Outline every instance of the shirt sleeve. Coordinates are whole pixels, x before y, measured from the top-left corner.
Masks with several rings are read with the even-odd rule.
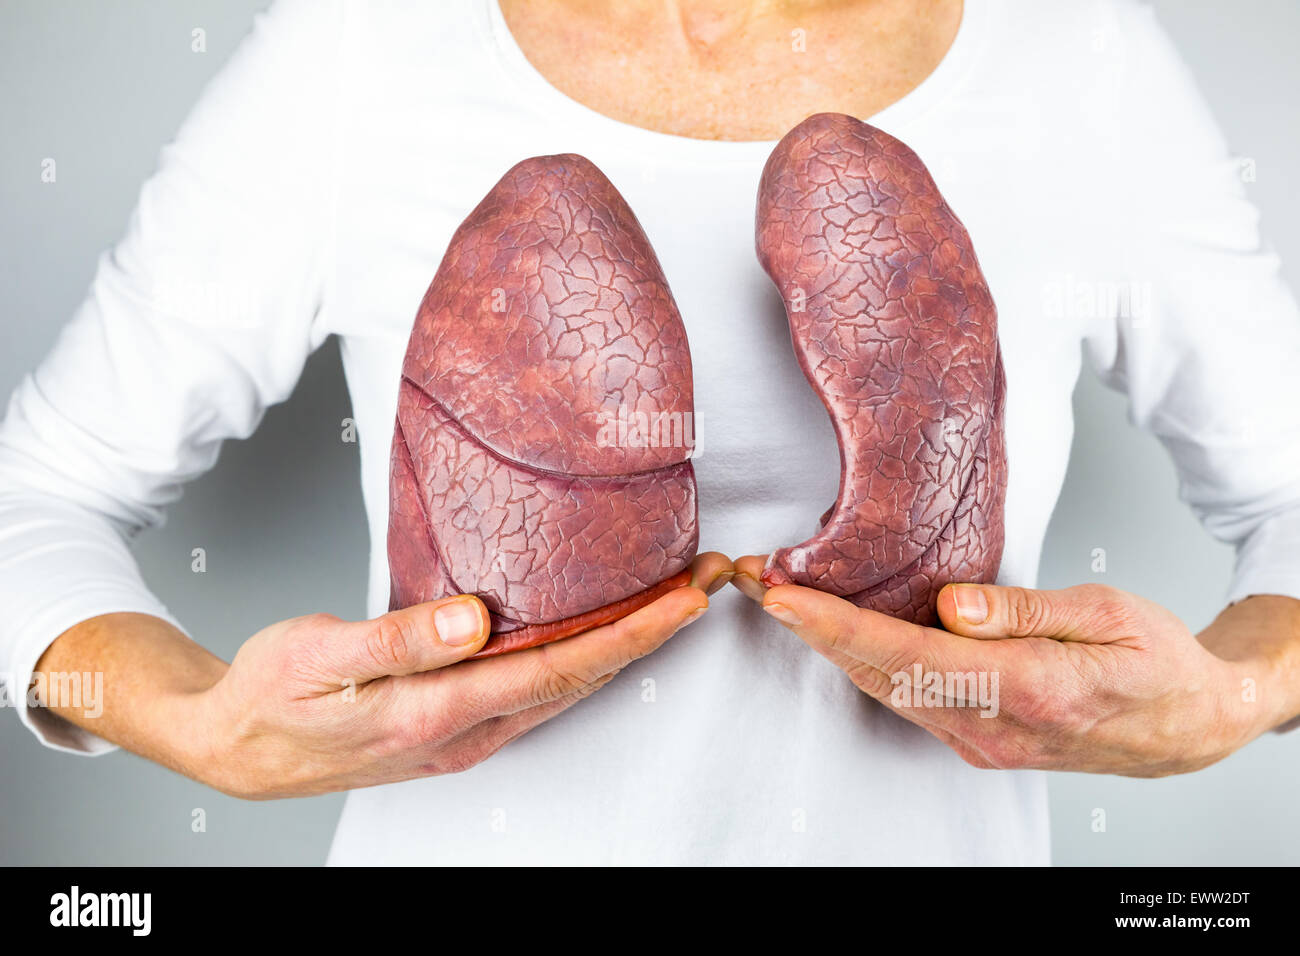
[[[262,16],[161,155],[159,169],[143,188],[124,238],[101,258],[87,297],[40,366],[18,385],[0,427],[0,632],[0,665],[7,695],[25,724],[50,746],[75,752],[102,753],[109,744],[26,702],[34,666],[50,642],[75,623],[106,613],[132,611],[176,621],[142,581],[126,541],[141,529],[162,523],[164,506],[178,498],[182,484],[213,466],[224,438],[249,436],[269,406],[289,396],[309,355],[325,338],[318,319],[332,267],[340,10],[317,0],[281,0]]]
[[[1257,211],[1247,197],[1245,184],[1254,172],[1249,160],[1231,155],[1191,76],[1149,8],[1130,4],[1120,8],[1124,51],[1114,110],[1122,152],[1114,237],[1124,260],[1113,311],[1085,339],[1085,354],[1105,383],[1127,393],[1131,420],[1156,435],[1170,453],[1178,471],[1180,494],[1211,534],[1236,548],[1235,572],[1226,596],[1229,603],[1263,592],[1300,598],[1300,355],[1300,313],[1281,276],[1278,257],[1260,241]]]

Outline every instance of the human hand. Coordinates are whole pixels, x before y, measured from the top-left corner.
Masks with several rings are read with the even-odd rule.
[[[830,594],[788,584],[765,590],[759,580],[765,559],[751,555],[736,560],[733,583],[813,648],[842,669],[861,690],[948,744],[967,762],[981,768],[1042,768],[1154,777],[1195,770],[1218,761],[1258,735],[1293,716],[1295,693],[1286,690],[1277,660],[1249,650],[1251,641],[1240,639],[1254,601],[1284,602],[1283,612],[1296,627],[1298,602],[1282,597],[1256,596],[1230,608],[1198,639],[1174,614],[1154,603],[1109,587],[1091,584],[1053,591],[979,585],[950,585],[941,590],[936,607],[946,630],[918,626],[858,607]],[[942,675],[944,684],[930,695],[912,692],[915,684],[934,686],[929,675]],[[951,676],[974,674],[974,684]]]
[[[461,595],[392,612],[370,621],[346,622],[322,613],[285,621],[258,632],[241,648],[226,673],[208,691],[196,696],[193,723],[204,728],[204,758],[186,763],[200,768],[201,779],[227,793],[254,799],[309,795],[470,769],[513,740],[602,687],[627,664],[653,651],[708,609],[707,593],[726,583],[732,563],[720,553],[706,553],[694,560],[692,584],[675,590],[621,620],[559,642],[483,660],[467,661],[487,641],[488,614],[478,598]]]

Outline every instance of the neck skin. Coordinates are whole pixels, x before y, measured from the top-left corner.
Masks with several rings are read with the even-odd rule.
[[[935,69],[951,45],[962,17],[962,0],[756,0],[750,4],[717,0],[635,0],[614,4],[589,0],[500,0],[505,21],[526,57],[550,83],[571,98],[613,119],[661,132],[707,139],[775,139],[812,112],[836,111],[867,118],[910,92]]]
[[[783,26],[795,27],[824,17],[826,8],[834,5],[823,2],[778,2],[767,0],[749,3],[729,3],[724,0],[653,0],[645,3],[631,3],[628,8],[638,8],[631,20],[637,23],[658,23],[660,36],[671,37],[685,52],[706,58],[710,50],[732,42],[744,42],[745,36],[770,30],[780,32]]]

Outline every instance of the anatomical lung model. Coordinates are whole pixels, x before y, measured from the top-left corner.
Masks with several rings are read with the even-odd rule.
[[[419,308],[404,363],[392,451],[388,545],[393,609],[453,594],[476,593],[491,612],[493,634],[480,656],[542,644],[615,620],[687,581],[698,538],[695,478],[690,460],[693,406],[691,362],[684,328],[657,258],[631,209],[596,166],[576,154],[531,158],[513,167],[459,227]]]
[[[842,114],[815,114],[783,137],[767,162],[759,189],[756,229],[758,257],[784,298],[797,360],[832,417],[842,454],[839,496],[813,538],[771,554],[762,579],[770,586],[791,582],[838,594],[858,605],[924,624],[935,623],[935,597],[946,582],[992,582],[1001,560],[1006,469],[1003,427],[1005,381],[997,336],[995,307],[965,228],[945,202],[924,165],[910,148],[882,131]]]

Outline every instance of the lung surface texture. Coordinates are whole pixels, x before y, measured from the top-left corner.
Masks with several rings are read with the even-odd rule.
[[[838,499],[809,541],[773,552],[763,576],[766,584],[796,583],[841,595],[858,605],[926,625],[936,623],[935,597],[947,582],[991,582],[997,574],[1003,546],[1003,507],[1007,472],[1003,427],[1005,381],[997,336],[995,307],[965,228],[945,202],[923,163],[910,148],[878,129],[842,114],[815,114],[783,137],[767,162],[760,184],[756,226],[757,255],[784,299],[797,360],[831,416],[841,449],[841,480]]]
[[[698,538],[695,478],[689,455],[694,422],[691,365],[685,331],[658,261],[637,220],[617,190],[591,162],[575,154],[527,159],[511,169],[458,228],[418,311],[403,367],[392,450],[388,545],[393,609],[460,593],[478,594],[492,615],[494,635],[481,653],[498,653],[557,639],[624,615],[687,579]]]

